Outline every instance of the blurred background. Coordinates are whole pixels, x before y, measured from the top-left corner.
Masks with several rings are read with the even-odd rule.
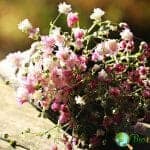
[[[23,51],[29,48],[32,41],[31,39],[28,39],[26,35],[17,29],[17,24],[22,20],[26,18],[30,18],[29,19],[35,27],[40,27],[41,33],[43,34],[47,34],[50,20],[55,18],[57,14],[57,5],[63,1],[59,0],[0,0],[0,59],[4,58],[8,53],[19,50]],[[119,22],[121,21],[128,22],[132,30],[136,36],[141,38],[146,41],[150,41],[150,36],[149,32],[150,28],[150,0],[65,0],[66,2],[71,4],[73,9],[79,13],[80,23],[83,28],[90,26],[89,17],[93,9],[99,7],[106,11],[106,18],[115,22]],[[63,17],[59,22],[65,30],[66,24]]]

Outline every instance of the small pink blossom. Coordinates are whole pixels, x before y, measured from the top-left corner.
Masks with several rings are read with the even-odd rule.
[[[67,16],[67,23],[68,27],[72,27],[79,21],[78,14],[79,13],[74,13],[70,12]]]
[[[124,65],[120,63],[114,65],[114,69],[115,73],[119,74],[123,72],[125,69],[126,68],[125,65]]]
[[[82,39],[84,36],[85,31],[82,29],[78,28],[74,28],[72,29],[74,34],[75,39]]]
[[[139,82],[140,78],[140,75],[138,70],[134,70],[128,73],[128,78],[131,80],[129,81],[135,82]]]
[[[55,44],[55,39],[53,37],[49,36],[43,36],[42,35],[41,40],[43,47],[43,51],[46,52],[51,53]]]
[[[145,89],[142,94],[144,96],[142,97],[149,98],[150,98],[150,89]]]
[[[51,109],[55,112],[60,110],[60,103],[56,102],[53,102],[51,106]]]
[[[68,113],[69,111],[68,107],[64,104],[63,103],[60,107],[60,110],[63,112]]]
[[[117,87],[111,87],[109,90],[110,95],[111,95],[115,97],[119,96],[121,93],[120,89]]]
[[[98,73],[98,79],[103,80],[107,78],[108,76],[108,75],[104,69],[103,69],[99,72]]]
[[[31,28],[33,29],[29,29],[29,38],[37,40],[39,37],[39,30],[40,32],[39,28]]]
[[[79,49],[83,48],[84,44],[83,46],[83,40],[79,39],[78,38],[75,42],[75,45],[77,49]]]
[[[61,112],[59,117],[58,120],[60,124],[63,124],[68,122],[70,118],[70,115],[68,113],[62,112]]]
[[[92,54],[92,59],[91,57],[92,61],[96,62],[99,61],[100,61],[104,59],[104,56],[103,55],[99,55],[101,54],[97,51],[94,51]]]
[[[69,58],[70,54],[71,53],[69,49],[65,47],[66,48],[62,47],[57,51],[56,56],[56,57],[64,61],[65,61]]]
[[[109,40],[105,42],[105,48],[108,49],[109,53],[113,54],[117,53],[118,49],[118,44],[116,40],[114,39],[109,39]]]
[[[149,68],[148,67],[140,66],[138,70],[139,70],[140,75],[145,75],[149,72]]]

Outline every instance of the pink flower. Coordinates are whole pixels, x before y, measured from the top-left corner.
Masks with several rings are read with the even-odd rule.
[[[132,51],[134,48],[134,41],[132,40],[129,41],[123,40],[119,43],[119,49],[121,50],[128,51]]]
[[[39,28],[31,28],[33,29],[29,29],[29,38],[37,40],[39,37],[39,30],[40,32]]]
[[[101,54],[97,51],[94,51],[92,54],[92,59],[91,57],[92,61],[96,62],[99,61],[100,61],[104,59],[104,56],[103,55],[99,55]]]
[[[85,71],[87,67],[86,63],[87,61],[86,57],[84,56],[80,56],[79,55],[77,64],[78,68],[82,71]]]
[[[142,94],[144,96],[142,97],[149,98],[150,98],[150,89],[145,89]]]
[[[43,36],[42,35],[41,40],[43,47],[43,51],[46,52],[51,53],[53,49],[52,49],[55,45],[55,39],[53,37],[49,36]]]
[[[75,42],[76,48],[79,49],[83,48],[84,44],[83,46],[83,40],[79,39],[78,38]]]
[[[74,28],[72,29],[74,34],[75,39],[82,39],[84,36],[84,30],[79,28]]]
[[[121,92],[119,88],[117,87],[111,87],[109,90],[110,95],[114,96],[115,97],[119,96]]]
[[[60,110],[60,104],[61,103],[53,102],[51,106],[51,109],[55,112]]]
[[[79,20],[78,15],[79,14],[75,13],[70,12],[67,16],[67,23],[68,27],[73,27]]]
[[[56,67],[52,69],[54,70],[51,71],[51,79],[56,87],[59,88],[63,87],[64,85],[63,76],[62,69]]]
[[[122,90],[126,91],[130,91],[131,89],[131,85],[126,81],[125,81],[120,85],[122,86],[120,86]]]
[[[140,75],[138,70],[134,70],[130,72],[129,71],[128,78],[131,80],[129,81],[135,82],[139,82],[140,78]]]
[[[71,53],[69,49],[65,47],[66,48],[62,47],[57,51],[56,56],[56,57],[64,61],[65,61],[69,58],[70,54]]]
[[[127,41],[123,40],[119,43],[119,47],[121,50],[125,50],[127,43]]]
[[[30,93],[34,93],[35,89],[35,81],[36,83],[35,79],[33,79],[30,77],[26,78],[28,79],[22,80],[22,82],[24,86],[28,91]]]
[[[109,53],[113,54],[117,53],[118,49],[118,44],[116,40],[114,39],[109,39],[109,40],[105,42],[105,47],[109,52]]]
[[[69,113],[61,112],[59,117],[58,120],[60,124],[63,124],[68,122],[70,118],[70,117]]]
[[[104,69],[103,69],[99,72],[98,73],[98,79],[103,80],[107,78],[108,76],[108,75]]]
[[[146,75],[149,71],[149,67],[140,66],[139,69],[140,76],[141,75]]]
[[[62,104],[60,108],[61,111],[67,113],[69,112],[68,107],[64,104]]]
[[[122,64],[118,64],[120,63],[116,64],[115,63],[114,69],[117,74],[121,73],[125,70],[125,66]]]
[[[63,79],[67,84],[71,83],[71,82],[73,75],[72,71],[70,70],[68,70],[64,69],[62,73],[63,73]]]

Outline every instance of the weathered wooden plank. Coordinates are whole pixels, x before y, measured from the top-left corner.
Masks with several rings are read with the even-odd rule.
[[[15,98],[15,93],[14,89],[4,84],[4,83],[0,78],[0,133],[7,133],[9,134],[11,139],[15,140],[20,144],[32,150],[49,150],[52,142],[53,142],[53,138],[48,139],[45,137],[36,136],[35,134],[28,133],[21,135],[23,134],[20,133],[30,127],[31,131],[37,134],[41,131],[45,131],[50,129],[54,127],[55,126],[50,120],[37,117],[38,115],[38,111],[37,111],[29,104],[25,104],[24,106],[20,106],[16,103]],[[4,150],[8,150],[12,148],[7,143],[0,140],[0,149]],[[64,132],[60,131],[59,134],[56,129],[55,129],[51,131],[51,133],[54,137],[57,132],[59,138],[62,134]],[[18,150],[20,149],[22,148],[18,148]],[[59,144],[62,146],[64,145]]]

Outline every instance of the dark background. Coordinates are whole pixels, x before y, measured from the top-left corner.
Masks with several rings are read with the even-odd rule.
[[[62,1],[56,0],[0,0],[0,59],[4,57],[8,53],[14,51],[20,50],[24,50],[30,48],[30,43],[31,45],[32,40],[28,39],[26,35],[20,32],[17,28],[17,24],[22,20],[26,18],[30,19],[34,26],[40,27],[42,35],[48,33],[48,27],[50,20],[54,18],[57,14],[57,4]],[[79,11],[80,23],[83,28],[90,26],[89,16],[94,8],[101,7],[106,13],[105,18],[117,22],[127,21],[135,35],[135,36],[139,37],[144,40],[149,41],[150,37],[149,31],[150,23],[150,0],[65,0],[72,5],[74,11]],[[65,29],[66,23],[63,19],[59,21]]]

